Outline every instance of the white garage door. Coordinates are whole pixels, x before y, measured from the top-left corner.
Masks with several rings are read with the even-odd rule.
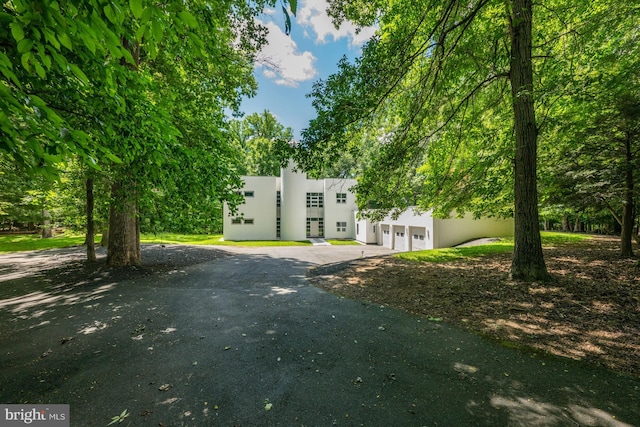
[[[412,251],[417,251],[426,249],[426,227],[411,227],[411,240],[412,244],[411,247]]]
[[[405,227],[403,226],[397,227],[399,226],[394,226],[393,229],[395,242],[395,246],[393,249],[400,251],[406,251],[408,250],[406,241],[407,242],[405,234]]]
[[[392,248],[392,242],[389,225],[381,225],[382,239],[382,245],[385,247]]]

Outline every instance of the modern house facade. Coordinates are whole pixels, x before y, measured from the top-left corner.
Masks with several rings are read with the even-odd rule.
[[[432,216],[431,212],[419,212],[412,207],[394,219],[390,215],[381,221],[374,222],[366,219],[358,219],[355,194],[350,190],[357,182],[352,179],[328,178],[315,180],[307,178],[306,173],[295,171],[291,163],[287,168],[282,168],[280,177],[266,176],[243,176],[244,186],[242,190],[245,200],[233,215],[225,203],[224,212],[223,236],[225,240],[291,240],[296,241],[314,238],[339,239],[354,239],[363,244],[376,244],[400,251],[410,251],[449,247],[477,238],[513,236],[514,224],[512,219],[504,220],[489,218],[474,219],[470,214],[460,218],[439,219]]]
[[[260,177],[250,176],[243,176],[244,186],[242,190],[246,202],[239,206],[237,213],[232,215],[227,205],[224,206],[223,236],[225,240],[303,240],[311,238],[349,239],[355,238],[355,218],[354,213],[356,209],[355,194],[349,189],[357,183],[352,179],[329,178],[316,180],[307,178],[306,173],[295,171],[291,163],[288,168],[282,168],[280,177],[264,176]]]

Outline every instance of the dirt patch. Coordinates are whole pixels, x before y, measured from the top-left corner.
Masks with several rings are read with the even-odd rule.
[[[410,262],[391,257],[372,258],[354,261],[339,271],[335,268],[317,271],[309,277],[314,285],[342,296],[391,306],[438,321],[448,322],[497,340],[505,345],[531,349],[585,361],[640,378],[640,280],[637,260],[623,260],[618,257],[618,240],[606,237],[596,237],[585,242],[545,248],[545,260],[554,280],[549,283],[526,283],[508,280],[511,255],[491,255],[476,259],[434,264]]]

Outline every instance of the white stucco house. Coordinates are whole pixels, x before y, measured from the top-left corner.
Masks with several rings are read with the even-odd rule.
[[[281,169],[281,177],[265,176],[243,176],[244,186],[242,190],[246,202],[239,206],[236,214],[232,215],[227,205],[224,206],[223,236],[225,240],[303,240],[316,237],[335,239],[355,239],[355,215],[356,206],[355,195],[349,189],[357,183],[352,179],[327,178],[318,180],[308,179],[305,173],[293,170],[291,163],[287,169]]]
[[[225,203],[224,210],[223,236],[225,240],[303,240],[311,238],[342,239],[354,239],[363,244],[375,244],[401,251],[410,251],[449,247],[477,238],[513,236],[514,227],[512,219],[504,220],[489,218],[473,219],[470,214],[461,218],[439,219],[433,217],[430,212],[420,213],[412,207],[394,219],[389,216],[378,222],[358,218],[355,194],[351,190],[357,180],[336,178],[308,179],[305,173],[294,170],[291,163],[287,169],[281,169],[281,177],[265,176],[243,176],[244,185],[241,191],[246,200],[233,215]]]

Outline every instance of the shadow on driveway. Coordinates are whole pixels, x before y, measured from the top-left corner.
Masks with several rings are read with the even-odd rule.
[[[0,275],[0,366],[0,403],[70,403],[72,426],[105,426],[125,409],[130,415],[119,425],[142,426],[504,426],[640,426],[640,381],[575,362],[510,350],[463,331],[382,306],[339,298],[308,285],[305,277],[309,267],[359,257],[359,248],[306,247],[302,248],[213,249],[197,263],[159,263],[154,268],[151,255],[146,268],[124,274],[106,269],[70,273],[73,261],[67,261],[50,270],[35,269],[29,274],[5,281]]]

